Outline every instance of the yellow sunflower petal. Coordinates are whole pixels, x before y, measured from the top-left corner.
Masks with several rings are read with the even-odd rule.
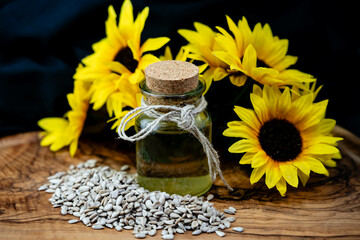
[[[126,42],[125,41],[118,30],[116,22],[116,17],[117,17],[114,9],[112,5],[111,4],[108,8],[108,18],[105,23],[106,28],[106,32],[107,38],[110,43],[112,46],[120,49],[125,46]]]
[[[292,163],[288,162],[280,162],[279,165],[279,167],[284,178],[288,184],[294,187],[298,187],[298,182],[297,169]]]
[[[269,120],[270,116],[265,102],[264,99],[259,96],[255,94],[251,93],[250,96],[251,102],[253,106],[255,112],[259,119],[262,124]]]
[[[325,135],[331,132],[335,126],[336,125],[336,121],[333,119],[322,119],[317,126],[317,131],[322,134],[326,134]]]
[[[252,185],[260,180],[265,173],[266,172],[267,164],[264,165],[258,168],[253,169],[253,170],[250,177],[250,182]]]
[[[303,151],[304,154],[335,154],[339,152],[339,151],[336,147],[326,144],[314,144],[316,145],[312,145],[305,149]]]
[[[208,91],[212,83],[212,81],[214,77],[214,70],[216,69],[212,68],[210,68],[206,70],[203,74],[203,78],[205,81],[206,88],[204,94]]]
[[[337,165],[336,161],[335,161],[331,159],[328,160],[322,161],[321,161],[325,166],[330,167],[336,167]]]
[[[123,29],[123,28],[127,29],[131,27],[132,26],[134,21],[133,14],[133,8],[132,4],[130,0],[125,0],[122,5],[120,14],[119,19],[119,29]]]
[[[254,130],[249,127],[245,125],[242,125],[238,126],[232,126],[225,130],[223,133],[224,136],[231,137],[250,138],[254,139],[255,138],[256,138],[258,134]]]
[[[309,176],[310,172],[310,166],[305,162],[307,161],[304,161],[300,158],[299,158],[292,161],[293,165],[303,172],[305,175]]]
[[[164,56],[159,58],[161,59],[159,60],[173,60],[173,58],[170,47],[168,46],[167,45],[164,52]]]
[[[245,125],[242,121],[231,121],[227,123],[227,125],[229,128],[232,127],[239,127]]]
[[[298,122],[311,111],[312,108],[313,96],[312,94],[308,94],[298,98],[298,99],[293,102],[292,101],[291,107],[288,113],[288,116],[291,117],[291,122],[295,122],[294,123]]]
[[[293,65],[297,62],[298,58],[299,57],[288,55],[284,57],[283,58],[283,59],[277,63],[271,66],[274,68],[278,70],[279,71],[283,71],[292,65]]]
[[[164,46],[164,45],[170,41],[170,39],[166,37],[160,37],[156,38],[148,38],[141,47],[140,54],[140,55],[145,52],[150,51],[154,51],[159,49]]]
[[[343,140],[343,138],[339,137],[325,136],[322,135],[314,137],[308,142],[311,142],[311,144],[325,143],[328,144],[333,145],[337,143],[339,141]]]
[[[338,153],[332,154],[331,158],[334,159],[342,159],[342,154],[341,156],[340,150]]]
[[[281,95],[278,102],[277,107],[278,114],[281,116],[286,116],[286,115],[289,110],[291,106],[291,99],[290,90],[287,86]]]
[[[254,168],[258,168],[262,166],[268,162],[269,160],[269,156],[262,150],[261,150],[257,152],[254,156],[251,163],[251,167]]]
[[[247,164],[251,164],[251,162],[253,158],[255,155],[255,153],[252,153],[248,152],[244,154],[239,162],[239,163],[244,165]]]
[[[208,64],[204,63],[206,64],[203,64],[197,67],[199,67],[199,72],[200,74],[204,72],[208,66]],[[187,59],[183,60],[184,61]]]
[[[248,71],[249,73],[253,70],[252,69],[256,68],[257,60],[257,55],[256,51],[252,45],[251,44],[246,48],[242,62],[242,67],[243,65],[244,70]]]
[[[127,73],[129,74],[131,73],[124,65],[119,62],[115,61],[110,62],[106,63],[106,64],[109,68],[111,71],[121,74]]]
[[[240,140],[231,145],[228,150],[233,153],[254,152],[257,152],[258,150],[258,149],[255,144],[251,140],[245,139],[241,140]]]
[[[218,81],[221,80],[227,76],[228,76],[228,74],[225,70],[225,69],[219,67],[214,70],[214,74],[213,77],[214,81]]]
[[[239,58],[237,58],[233,55],[227,52],[223,51],[213,51],[212,54],[214,55],[222,61],[230,66],[230,69],[234,70],[243,71],[241,63]]]
[[[266,171],[266,175],[265,182],[267,186],[269,189],[274,187],[279,181],[281,179],[282,175],[281,171],[279,167],[279,163],[275,161],[271,160],[270,160],[267,167]]]
[[[216,33],[208,26],[199,22],[194,22],[194,26],[198,33],[201,33],[202,37],[202,39],[208,39],[206,40],[213,39],[215,37]],[[210,44],[212,43],[208,43],[206,44]]]
[[[138,61],[140,60],[140,54],[141,56],[140,52],[139,45],[137,44],[135,39],[129,39],[127,42],[127,44],[131,51],[133,56],[133,60],[134,59]]]
[[[65,146],[69,144],[69,138],[68,134],[65,134],[59,138],[55,139],[57,140],[53,142],[50,146],[50,150],[54,152],[58,151],[59,150]]]
[[[282,197],[283,195],[283,198],[286,194],[287,188],[285,179],[282,177],[278,182],[276,185],[277,190],[278,190]]]
[[[185,38],[188,42],[193,43],[197,43],[201,45],[206,45],[207,43],[201,38],[197,32],[191,30],[183,29],[179,29],[178,32],[181,36]]]
[[[145,56],[144,54],[138,64],[138,68],[143,70],[149,65],[155,62],[161,61],[158,58],[151,54],[145,54]]]
[[[253,90],[252,94],[254,94],[262,98],[263,98],[263,92],[260,86],[256,84],[253,84]]]
[[[38,121],[38,125],[43,129],[46,131],[50,132],[54,131],[58,129],[64,129],[68,125],[68,121],[62,118],[56,117],[51,117],[47,118],[44,118]]]
[[[231,75],[229,76],[230,82],[234,85],[238,87],[240,87],[244,85],[247,79],[247,76],[244,74],[237,74],[235,75]]]
[[[241,54],[243,53],[243,49],[244,45],[243,35],[240,30],[236,25],[232,19],[228,16],[226,14],[227,23],[230,30],[233,34],[234,35],[237,46],[238,52],[236,53],[241,56],[238,57],[243,57],[239,54]]]
[[[303,129],[305,129],[312,126],[317,124],[324,118],[328,102],[328,100],[326,100],[313,104],[313,108],[312,108],[310,113],[299,123],[299,126]]]
[[[72,141],[69,148],[69,152],[72,157],[74,157],[75,154],[78,146],[78,139],[76,139]]]
[[[239,116],[239,118],[247,124],[256,131],[256,130],[260,129],[260,123],[256,115],[254,110],[244,108],[239,106],[235,106],[234,109],[235,113]]]
[[[55,142],[59,137],[62,137],[57,133],[59,132],[49,132],[51,133],[47,133],[43,138],[40,143],[40,145],[44,147],[44,146],[48,146]]]
[[[265,85],[263,89],[263,98],[268,109],[270,117],[276,117],[277,115],[277,111],[276,111],[278,100],[277,100],[281,94],[280,92],[276,92],[278,91],[274,89],[276,88],[266,85]]]
[[[243,49],[247,48],[246,47],[250,42],[252,37],[252,32],[247,21],[245,17],[242,18],[242,19],[238,21],[238,27],[242,35],[243,39]]]
[[[137,68],[134,73],[130,75],[129,80],[130,83],[132,84],[136,84],[140,82],[140,81],[144,79],[144,75],[141,69]]]
[[[319,174],[323,174],[327,176],[329,176],[329,172],[328,171],[320,161],[312,157],[306,156],[304,156],[303,159],[303,161],[307,163],[312,171]]]
[[[146,21],[149,14],[149,7],[145,7],[137,16],[137,17],[134,23],[134,34],[133,34],[135,41],[136,39],[136,43],[139,47],[140,43],[140,37],[144,27]]]
[[[305,187],[306,184],[310,176],[311,175],[307,175],[298,169],[298,175],[300,179],[300,182],[301,180],[303,186]]]

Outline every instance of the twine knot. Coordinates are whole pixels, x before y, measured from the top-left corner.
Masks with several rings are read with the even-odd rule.
[[[193,113],[195,106],[193,105],[185,105],[181,110],[180,114],[180,118],[178,122],[178,126],[182,129],[187,130],[189,130],[194,127],[195,123],[195,119]]]
[[[199,141],[202,144],[204,152],[207,156],[210,176],[213,182],[215,181],[217,173],[218,174],[228,189],[232,190],[224,178],[220,167],[219,156],[207,137],[195,126],[195,116],[206,109],[207,103],[203,96],[197,106],[189,104],[181,107],[170,105],[148,105],[142,100],[141,106],[132,110],[125,115],[121,121],[118,130],[119,138],[132,142],[144,139],[148,135],[152,133],[161,121],[168,121],[177,123],[178,127],[189,132],[195,136]],[[144,113],[155,119],[152,122],[135,134],[131,136],[127,136],[125,130],[128,123],[137,116]],[[156,110],[167,110],[169,112],[163,113]]]

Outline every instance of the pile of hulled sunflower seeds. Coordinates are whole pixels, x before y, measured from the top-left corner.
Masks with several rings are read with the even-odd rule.
[[[183,196],[157,191],[151,192],[139,186],[136,182],[136,175],[129,174],[125,171],[130,167],[123,165],[119,172],[107,166],[96,166],[96,159],[91,159],[76,166],[71,165],[67,172],[59,172],[48,178],[49,182],[38,188],[54,195],[49,200],[53,206],[61,208],[61,215],[70,214],[78,218],[69,220],[71,224],[79,222],[96,230],[107,228],[114,228],[118,231],[127,230],[132,230],[136,238],[146,238],[147,235],[154,236],[160,230],[163,239],[174,239],[175,233],[182,234],[188,231],[192,231],[192,235],[199,235],[203,233],[215,233],[221,237],[226,236],[222,230],[230,228],[231,223],[235,221],[235,217],[227,217],[224,213],[217,211],[209,201],[214,197],[210,194],[206,198],[187,195]],[[233,215],[237,211],[233,207],[223,210],[228,214]],[[233,231],[242,232],[244,228],[236,227]]]

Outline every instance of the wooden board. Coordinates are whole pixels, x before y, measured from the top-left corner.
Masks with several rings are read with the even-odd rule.
[[[336,127],[334,134],[346,138],[340,145],[343,158],[336,168],[331,169],[329,178],[317,175],[311,177],[307,186],[296,189],[292,188],[288,189],[287,197],[282,198],[275,189],[269,190],[261,182],[251,186],[248,179],[249,171],[238,165],[238,159],[224,161],[223,167],[225,177],[231,185],[236,187],[235,191],[230,193],[217,181],[211,191],[215,196],[215,207],[220,210],[232,205],[238,209],[236,216],[237,220],[232,226],[241,226],[245,228],[244,233],[236,233],[229,229],[225,231],[227,239],[311,239],[315,238],[340,239],[360,239],[360,139],[340,127]],[[28,133],[5,137],[0,140],[0,239],[134,239],[131,231],[118,232],[112,229],[96,230],[86,227],[81,223],[72,225],[66,222],[73,216],[61,216],[59,208],[53,208],[48,200],[52,194],[37,191],[38,187],[47,181],[47,177],[59,171],[67,170],[70,164],[75,164],[91,158],[98,158],[103,164],[119,169],[122,164],[131,164],[131,172],[135,172],[134,159],[134,148],[125,143],[102,144],[84,140],[80,142],[79,150],[75,158],[71,158],[66,150],[55,153],[50,152],[48,148],[39,147],[38,132]],[[220,239],[216,234],[205,234],[195,237],[189,232],[183,235],[177,234],[174,239]],[[156,236],[150,239],[161,239],[159,231]]]

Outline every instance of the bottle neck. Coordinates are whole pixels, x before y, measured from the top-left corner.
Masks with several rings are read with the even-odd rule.
[[[205,84],[201,81],[199,81],[198,86],[194,89],[188,92],[182,93],[161,93],[153,91],[146,86],[146,82],[144,79],[139,85],[142,94],[146,105],[172,105],[182,107],[191,104],[197,106],[200,102],[200,100],[205,89]]]

